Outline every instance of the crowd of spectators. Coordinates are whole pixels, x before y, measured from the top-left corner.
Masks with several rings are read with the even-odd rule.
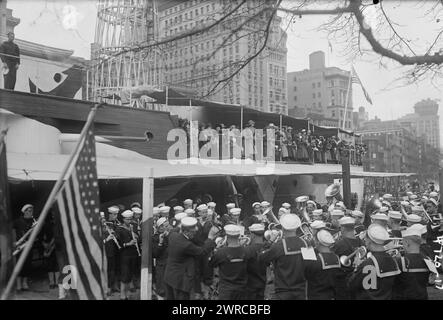
[[[327,137],[319,135],[305,129],[297,130],[290,126],[282,126],[281,128],[270,122],[269,124],[262,128],[266,139],[267,129],[274,129],[275,135],[274,139],[275,143],[275,161],[296,162],[319,163],[340,163],[341,151],[348,150],[351,165],[362,165],[362,160],[367,150],[367,146],[356,142],[354,144],[348,143],[337,136],[331,136]],[[221,137],[222,129],[228,129],[229,140],[233,143],[241,130],[235,125],[226,126],[222,123],[214,125],[210,123],[199,123],[199,148],[211,140],[211,137],[205,137],[205,131],[214,129]],[[185,119],[179,119],[179,126],[185,130],[189,140],[190,126],[189,121]],[[250,130],[253,132],[257,129],[254,121],[249,120],[242,130]],[[244,149],[241,156],[244,158]],[[263,148],[266,149],[266,143]]]

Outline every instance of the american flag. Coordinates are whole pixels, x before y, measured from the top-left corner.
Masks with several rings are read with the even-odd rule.
[[[355,83],[360,85],[362,89],[366,99],[371,105],[373,104],[371,99],[368,93],[364,87],[359,77],[354,68],[353,66],[352,68],[351,74],[352,78],[352,83]]]
[[[95,141],[92,124],[87,131],[84,139],[79,142],[81,146],[78,155],[74,160],[69,176],[61,188],[56,199],[56,204],[59,214],[56,219],[62,228],[61,247],[66,249],[64,253],[66,265],[73,266],[70,272],[76,280],[71,287],[71,297],[83,300],[105,299],[105,292],[107,288],[106,259],[103,246],[99,206],[99,193],[96,164]]]

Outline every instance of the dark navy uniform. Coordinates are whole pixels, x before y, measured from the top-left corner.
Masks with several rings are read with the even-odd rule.
[[[133,239],[132,235],[131,230],[123,225],[121,225],[116,228],[116,236],[121,246],[120,255],[120,274],[121,282],[125,283],[129,283],[132,279],[136,272],[137,268],[136,264],[137,264],[138,253],[135,245],[127,246],[125,248],[124,244],[128,243]]]
[[[35,221],[32,217],[31,219],[26,219],[22,216],[16,220],[14,224],[14,228],[16,233],[16,241],[17,241],[25,235],[32,227]],[[35,247],[35,242],[30,252],[26,258],[22,268],[19,275],[21,277],[29,277],[31,276],[32,268],[32,253]],[[16,259],[18,260],[23,250],[17,255]]]
[[[219,293],[218,300],[240,300],[247,299],[246,292],[246,287],[248,279],[247,266],[247,262],[256,254],[255,250],[251,250],[251,248],[239,246],[241,247],[223,247],[217,250],[209,261],[209,264],[212,268],[219,267]]]
[[[105,251],[107,259],[108,284],[108,288],[112,288],[117,285],[117,281],[118,271],[120,269],[119,262],[119,250],[114,240],[111,239],[106,242],[106,238],[110,235],[108,231],[105,226],[103,232],[105,247]],[[116,230],[116,229],[119,224],[117,220],[111,222],[104,222],[111,232]]]
[[[18,46],[14,43],[9,41],[4,41],[0,46],[0,57],[3,63],[7,65],[9,71],[4,77],[4,88],[14,90],[16,81],[16,72],[17,74],[16,66],[20,64],[20,50]]]
[[[168,255],[168,236],[163,237],[163,242],[160,246],[160,234],[156,232],[153,236],[152,249],[152,257],[156,259],[155,268],[155,280],[156,290],[157,294],[163,297],[166,295],[166,289],[164,281],[164,275],[166,267]]]
[[[352,275],[354,268],[351,263],[350,267],[343,267],[338,271],[337,276],[336,283],[337,287],[337,291],[336,300],[349,300],[354,299],[347,285],[348,279]],[[362,246],[362,240],[359,238],[352,239],[350,238],[342,238],[334,245],[333,249],[334,253],[340,257],[343,256],[347,256],[353,253],[358,247]]]
[[[393,299],[398,300],[428,300],[428,295],[427,288],[430,272],[424,260],[429,259],[432,264],[434,262],[420,253],[416,254],[411,254],[411,253],[397,259],[397,262],[401,269],[402,273],[397,276],[394,285]]]
[[[261,261],[267,265],[272,262],[274,267],[274,299],[279,300],[305,300],[306,280],[304,274],[304,263],[301,251],[301,247],[307,247],[306,242],[298,237],[297,236],[284,238],[272,245],[270,249],[264,251],[259,254],[259,261]]]
[[[336,296],[336,281],[338,273],[340,270],[340,263],[339,258],[336,254],[332,253],[317,253],[317,260],[315,261],[311,260],[305,261],[305,276],[307,280],[307,300],[334,300]]]
[[[362,224],[358,224],[360,225],[355,225],[355,232],[357,235],[366,230],[366,227]]]
[[[401,230],[392,230],[392,229],[389,231],[390,237],[398,238],[402,238]]]
[[[264,295],[267,279],[267,268],[266,264],[258,260],[258,253],[264,249],[265,244],[256,243],[249,246],[252,250],[256,252],[256,255],[249,260],[248,259],[247,268],[248,279],[246,289],[249,300],[264,300]]]
[[[395,277],[401,273],[401,271],[394,258],[392,258],[387,252],[375,252],[368,254],[368,258],[359,265],[349,281],[349,288],[355,292],[355,296],[357,300],[391,300],[393,295],[393,288]],[[368,266],[372,266],[376,273],[375,279],[369,278],[372,274],[372,268],[368,270]],[[364,287],[370,285],[373,286],[366,288]],[[374,279],[377,283],[372,283]]]

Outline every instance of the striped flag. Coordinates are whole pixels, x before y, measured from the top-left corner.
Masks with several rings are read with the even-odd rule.
[[[105,299],[105,293],[107,288],[106,259],[103,242],[99,206],[99,192],[96,165],[95,138],[93,132],[93,126],[91,125],[80,144],[78,155],[74,159],[69,176],[59,191],[56,200],[56,207],[59,213],[57,219],[62,235],[59,240],[62,248],[65,248],[64,256],[66,265],[74,267],[69,271],[72,274],[70,292],[73,299],[88,300]]]
[[[355,83],[360,85],[362,89],[366,99],[372,106],[372,99],[371,99],[368,93],[364,87],[360,79],[353,66],[352,67],[351,75],[352,77],[352,83]]]

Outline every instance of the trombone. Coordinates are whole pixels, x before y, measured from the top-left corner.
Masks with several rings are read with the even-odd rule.
[[[366,247],[362,246],[360,247],[359,247],[353,252],[349,255],[347,256],[341,256],[339,260],[340,260],[340,263],[345,267],[350,267],[352,263],[351,259],[356,255],[358,256],[356,257],[360,260],[367,255],[367,251]]]

